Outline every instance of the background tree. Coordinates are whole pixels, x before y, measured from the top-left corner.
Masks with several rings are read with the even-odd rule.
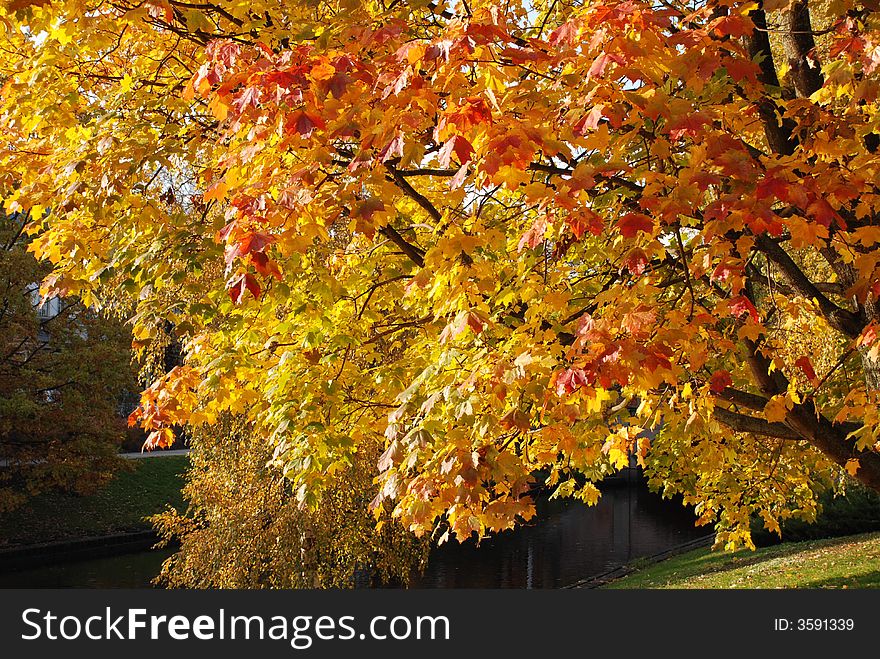
[[[747,519],[758,512],[772,529],[785,515],[812,515],[815,493],[848,471],[868,486],[880,489],[878,390],[878,43],[877,10],[869,1],[841,0],[826,4],[819,24],[808,1],[659,3],[640,0],[424,3],[343,0],[323,4],[112,2],[86,11],[78,0],[14,0],[1,13],[6,28],[0,117],[5,143],[0,155],[8,210],[53,208],[32,227],[36,250],[56,265],[46,289],[79,293],[87,302],[127,294],[136,301],[135,340],[144,341],[159,321],[171,320],[185,342],[185,362],[145,390],[137,418],[162,445],[175,423],[212,424],[222,413],[244,414],[254,435],[266,441],[303,504],[317,504],[364,446],[385,443],[373,507],[440,539],[502,529],[532,516],[535,485],[594,502],[598,481],[637,454],[655,486],[697,504],[702,523],[717,522],[719,543],[749,543]],[[196,171],[184,213],[170,200],[160,172]],[[189,294],[169,303],[161,292],[177,282]]]
[[[49,270],[26,251],[21,218],[3,218],[0,222],[0,466],[0,512],[11,510],[31,496],[55,487],[83,494],[94,492],[125,464],[117,454],[126,427],[118,408],[123,389],[135,387],[129,366],[129,335],[120,322],[101,318],[73,298],[50,300],[51,314],[40,315],[35,287]]]
[[[225,417],[210,427],[196,430],[192,439],[191,466],[184,491],[190,507],[185,516],[172,509],[154,519],[165,538],[180,540],[180,549],[167,560],[157,581],[168,587],[209,588],[343,588],[390,582],[405,583],[425,564],[428,543],[418,540],[398,524],[388,524],[376,531],[374,517],[367,511],[379,447],[363,450],[350,469],[343,470],[319,510],[311,513],[299,507],[289,481],[278,471],[265,467],[271,456],[271,448],[263,439],[250,434],[245,423]]]

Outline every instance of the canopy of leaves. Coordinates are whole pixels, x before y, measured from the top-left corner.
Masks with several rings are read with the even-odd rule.
[[[34,495],[56,487],[82,494],[93,493],[125,463],[116,456],[126,428],[117,410],[124,389],[135,387],[129,363],[130,336],[121,323],[101,317],[83,307],[74,297],[59,302],[56,315],[40,318],[33,289],[48,271],[26,249],[21,220],[15,217],[0,224],[0,512],[8,511]]]
[[[440,539],[504,529],[534,514],[530,493],[539,485],[593,502],[596,482],[637,456],[656,486],[698,505],[701,522],[718,524],[720,542],[749,543],[748,518],[757,511],[772,529],[785,515],[811,515],[815,490],[845,469],[880,489],[878,358],[880,115],[877,111],[880,53],[877,5],[866,0],[830,0],[817,20],[813,0],[650,2],[645,0],[424,2],[371,0],[278,3],[261,0],[103,2],[93,6],[79,0],[14,0],[1,9],[0,186],[7,211],[31,209],[35,251],[55,265],[45,290],[74,293],[94,304],[131,304],[137,346],[170,321],[184,344],[184,362],[145,390],[136,417],[161,445],[175,424],[210,425],[227,412],[245,417],[305,504],[317,504],[365,447],[384,444],[372,506]]]

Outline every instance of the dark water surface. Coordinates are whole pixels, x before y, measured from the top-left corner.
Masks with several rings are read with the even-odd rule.
[[[483,541],[478,548],[472,541],[463,544],[448,543],[432,552],[426,572],[413,586],[420,588],[549,588],[562,587],[641,557],[652,555],[707,534],[707,528],[694,528],[694,516],[691,511],[651,493],[642,484],[621,484],[605,488],[598,504],[591,507],[572,501],[550,501],[539,504],[539,516],[530,524]],[[118,556],[85,560],[0,574],[0,588],[147,588],[171,550],[152,550]]]

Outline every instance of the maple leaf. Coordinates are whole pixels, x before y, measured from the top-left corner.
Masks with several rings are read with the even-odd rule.
[[[717,370],[712,375],[710,379],[710,390],[715,393],[722,393],[725,389],[733,384],[733,381],[731,375],[728,371],[721,370]]]
[[[255,252],[263,252],[268,245],[275,242],[276,238],[270,235],[258,232],[249,232],[242,236],[238,241],[239,250],[241,254],[249,254]]]
[[[548,41],[552,46],[558,46],[563,44],[570,45],[574,44],[578,37],[579,30],[577,21],[573,19],[564,23],[551,32]]]
[[[638,337],[643,335],[645,331],[653,326],[657,318],[655,309],[647,305],[642,304],[624,315],[622,325],[627,332],[634,337]],[[612,351],[603,356],[607,359],[611,357],[616,358],[618,355],[617,346]]]
[[[575,215],[570,215],[565,219],[568,225],[577,240],[581,239],[587,231],[596,236],[601,235],[604,229],[604,224],[601,217],[596,213],[587,209]]]
[[[800,356],[795,362],[795,366],[799,368],[806,376],[810,382],[814,383],[818,381],[818,380],[811,361],[808,356]]]
[[[604,117],[604,104],[597,104],[577,122],[573,125],[572,129],[575,135],[582,136],[586,135],[588,131],[596,130]]]
[[[403,155],[404,143],[404,137],[401,132],[397,132],[394,137],[379,153],[380,161],[384,163],[396,157],[400,157]]]
[[[259,299],[261,292],[261,287],[253,275],[246,273],[242,273],[230,280],[227,286],[230,297],[235,304],[240,304],[246,291],[250,291],[255,298]]]
[[[566,394],[571,393],[588,384],[588,378],[586,373],[583,369],[575,368],[568,368],[558,373],[555,379],[556,391],[558,396],[563,396]]]
[[[514,408],[499,419],[499,425],[506,430],[510,430],[517,429],[523,432],[527,432],[531,429],[531,425],[529,417],[517,408]]]
[[[260,100],[260,90],[256,87],[247,87],[233,96],[233,106],[240,114],[250,108],[254,108],[258,107]]]
[[[673,140],[677,140],[684,136],[697,137],[704,126],[712,122],[707,115],[698,111],[685,114],[671,122],[667,128],[670,136]]]
[[[727,305],[732,315],[736,317],[747,315],[756,323],[760,321],[759,315],[754,305],[748,298],[743,295],[739,295],[732,298],[727,301]]]
[[[788,195],[789,185],[786,181],[770,176],[766,176],[756,185],[755,196],[757,199],[774,198],[782,200],[788,200]]]
[[[619,64],[623,62],[623,58],[615,54],[603,52],[594,60],[587,72],[587,79],[603,76],[609,63],[617,63]]]
[[[830,227],[833,222],[840,221],[840,217],[828,201],[822,198],[815,198],[809,205],[806,210],[809,215],[826,228]]]
[[[788,412],[792,405],[792,401],[783,395],[776,395],[771,398],[769,402],[765,405],[764,412],[766,419],[771,422],[782,422],[786,419]]]
[[[228,190],[228,185],[222,179],[210,185],[203,194],[202,198],[205,202],[213,200],[221,200],[225,197]]]
[[[653,231],[653,220],[646,215],[639,213],[628,213],[618,219],[617,227],[622,236],[626,238],[633,238],[641,232],[650,233]]]
[[[455,109],[446,114],[446,121],[456,126],[461,132],[465,132],[478,125],[492,123],[492,113],[490,107],[482,97],[471,96],[465,99],[463,103]]]
[[[623,260],[624,265],[632,274],[637,275],[643,274],[649,262],[646,253],[640,248],[637,247],[630,250],[625,256]]]
[[[743,265],[739,262],[733,262],[725,259],[720,262],[713,271],[710,280],[724,283],[728,281],[733,277],[742,275],[743,271]]]
[[[323,129],[327,127],[322,119],[317,115],[298,110],[289,116],[286,123],[286,128],[287,132],[295,132],[306,138],[310,137],[315,129]]]
[[[727,15],[716,19],[709,24],[709,28],[717,37],[731,37],[738,38],[751,35],[754,29],[754,24],[747,17],[735,15]]]
[[[264,276],[271,276],[280,282],[282,279],[282,274],[276,262],[269,259],[267,255],[261,252],[257,252],[250,255],[250,260],[258,273]]]
[[[532,225],[522,236],[518,244],[518,251],[521,251],[525,248],[533,249],[544,241],[544,236],[548,227],[547,221],[545,217],[541,216],[536,218]]]
[[[332,96],[337,99],[341,98],[346,92],[353,79],[350,75],[342,71],[337,71],[327,83],[327,89]]]
[[[453,152],[461,165],[465,165],[472,160],[474,152],[473,147],[467,139],[459,135],[455,135],[446,141],[438,154],[438,158],[439,162],[442,167],[449,167],[452,157]]]

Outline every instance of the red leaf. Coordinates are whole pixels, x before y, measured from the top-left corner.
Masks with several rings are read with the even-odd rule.
[[[728,307],[732,315],[739,317],[748,314],[755,323],[760,321],[759,315],[753,303],[746,297],[742,295],[731,298],[728,302]]]
[[[604,116],[603,112],[604,108],[604,104],[599,104],[592,107],[590,111],[581,118],[572,128],[575,135],[584,136],[588,130],[596,130],[600,122]]]
[[[682,117],[670,123],[668,128],[670,136],[673,140],[677,140],[685,135],[693,137],[697,137],[702,127],[707,124],[711,123],[710,119],[701,112],[693,112]]]
[[[238,242],[239,250],[241,254],[249,254],[253,252],[263,252],[266,246],[275,241],[274,237],[263,233],[255,232],[251,232],[240,238]]]
[[[334,75],[328,82],[328,89],[334,98],[338,99],[342,97],[347,89],[348,86],[352,80],[350,76],[343,72],[337,71]]]
[[[272,276],[277,280],[281,281],[281,272],[276,262],[271,260],[263,252],[251,253],[251,261],[258,273],[264,276]]]
[[[760,200],[770,197],[782,200],[787,200],[789,185],[786,181],[770,176],[761,180],[756,187],[755,193],[755,197]]]
[[[569,368],[561,372],[556,379],[556,389],[557,395],[562,396],[588,384],[588,378],[586,373],[583,369],[575,368]]]
[[[371,220],[374,213],[386,210],[382,200],[378,197],[370,197],[357,206],[356,215],[366,220]]]
[[[467,324],[475,334],[480,334],[485,328],[487,323],[482,319],[477,314],[473,312],[469,312],[467,315]]]
[[[231,281],[228,286],[230,297],[235,304],[240,304],[246,291],[250,291],[255,298],[259,298],[261,291],[261,287],[253,275],[246,273],[239,275]]]
[[[726,260],[722,260],[714,270],[711,276],[711,281],[725,282],[733,276],[740,275],[743,271],[742,264],[738,262],[733,262]]]
[[[655,309],[645,304],[641,304],[628,313],[624,314],[621,325],[628,333],[636,337],[644,334],[646,329],[655,327],[657,315]]]
[[[709,24],[709,30],[719,37],[730,36],[736,38],[751,35],[754,29],[754,24],[748,19],[740,16],[732,15],[730,16],[724,16],[715,20]]]
[[[581,239],[587,230],[592,234],[597,236],[602,234],[603,228],[603,224],[601,216],[590,210],[586,210],[582,213],[577,215],[571,215],[567,217],[567,222],[574,235],[577,240]]]
[[[259,104],[259,89],[255,87],[247,87],[234,96],[233,105],[240,113],[245,111],[249,107],[257,107]]]
[[[612,62],[620,64],[624,61],[619,55],[609,54],[603,52],[595,58],[587,73],[587,79],[603,76],[608,64]]]
[[[816,382],[817,377],[810,359],[806,356],[801,356],[795,361],[795,365],[802,370],[810,382]]]
[[[561,44],[574,44],[578,35],[578,28],[575,20],[570,20],[560,26],[551,33],[549,39],[549,43],[554,46],[557,46]]]
[[[623,261],[624,266],[634,275],[641,275],[645,270],[649,262],[648,258],[643,250],[637,247],[629,251],[624,258]]]
[[[530,250],[543,242],[547,227],[547,220],[543,216],[536,219],[533,224],[522,236],[518,245],[518,251],[522,251],[527,246]]]
[[[747,79],[753,82],[757,83],[757,76],[761,69],[753,62],[744,58],[737,57],[723,59],[724,66],[731,78],[735,81],[740,82]]]
[[[441,149],[438,155],[439,164],[443,167],[449,167],[451,162],[453,151],[456,156],[460,164],[463,165],[471,161],[474,151],[473,147],[467,139],[461,136],[457,135],[448,139]]]
[[[718,370],[713,373],[710,380],[710,390],[715,393],[722,393],[726,387],[731,386],[733,382],[731,375],[729,372],[722,370]]]
[[[806,209],[807,213],[826,228],[830,227],[831,223],[836,220],[839,220],[839,216],[832,206],[825,199],[820,197],[815,199]]]
[[[467,132],[471,127],[487,123],[492,123],[492,115],[491,110],[485,100],[482,97],[476,96],[466,98],[461,106],[450,112],[446,116],[448,123],[455,125],[462,132]]]
[[[324,129],[326,125],[321,118],[316,115],[299,110],[290,115],[285,126],[287,132],[296,132],[307,138],[311,136],[312,132],[316,129]]]
[[[403,156],[404,142],[402,133],[398,132],[392,140],[380,151],[379,156],[380,160],[384,163],[393,158]]]
[[[646,215],[639,213],[630,213],[623,216],[618,220],[617,227],[621,234],[627,238],[633,238],[640,232],[650,233],[653,228],[653,221]]]

